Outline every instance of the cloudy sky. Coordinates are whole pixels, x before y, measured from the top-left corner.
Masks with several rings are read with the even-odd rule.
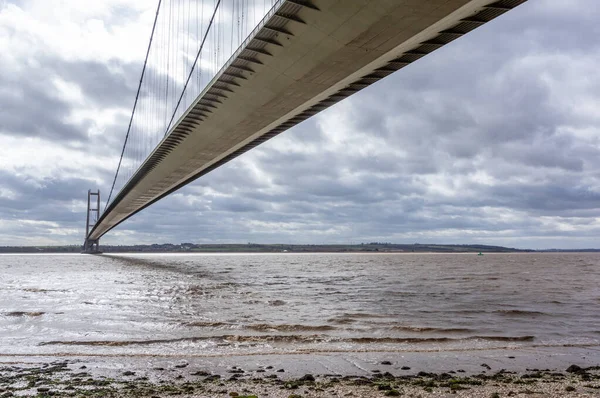
[[[102,243],[221,242],[326,243],[384,241],[403,243],[484,243],[526,248],[572,248],[599,247],[600,221],[600,31],[598,0],[533,0],[261,146],[140,213],[105,236]],[[86,191],[96,187],[106,194],[112,181],[142,65],[155,6],[146,0],[0,0],[0,245],[80,244],[84,236]]]

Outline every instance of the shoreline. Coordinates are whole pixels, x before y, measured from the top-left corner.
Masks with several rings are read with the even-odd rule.
[[[418,397],[440,396],[471,397],[529,396],[538,392],[544,396],[600,396],[600,347],[564,347],[560,349],[553,347],[545,349],[511,349],[453,352],[410,352],[334,353],[208,357],[204,358],[180,356],[168,357],[136,357],[20,356],[0,356],[0,397],[19,396],[53,396],[164,397],[168,396],[195,397],[237,396],[242,397],[375,397],[404,395]]]
[[[110,254],[121,253],[125,254],[148,253],[164,254],[169,253],[184,253],[188,254],[201,253],[228,253],[237,254],[272,253],[375,253],[379,252],[400,253],[480,253],[533,253],[537,250],[492,245],[474,244],[395,243],[387,242],[351,243],[317,243],[313,244],[291,243],[189,243],[178,244],[166,243],[159,244],[101,245],[99,252],[89,254]],[[58,245],[56,246],[0,246],[0,253],[14,254],[27,253],[82,253],[82,247],[77,245],[64,246]],[[600,249],[580,249],[585,252],[589,250],[599,252]]]

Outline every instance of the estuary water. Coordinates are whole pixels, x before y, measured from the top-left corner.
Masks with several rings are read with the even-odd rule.
[[[0,355],[117,355],[134,356],[157,355],[220,356],[254,354],[391,351],[441,351],[528,347],[600,347],[600,254],[579,253],[454,254],[269,254],[51,255],[0,255]]]

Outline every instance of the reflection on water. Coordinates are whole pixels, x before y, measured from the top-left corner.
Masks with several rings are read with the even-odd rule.
[[[76,255],[0,255],[0,354],[145,354],[226,355],[234,353],[254,353],[373,350],[446,350],[520,346],[561,345],[600,345],[600,255],[596,254],[487,254],[483,257],[470,254],[361,254],[135,255],[94,256]]]

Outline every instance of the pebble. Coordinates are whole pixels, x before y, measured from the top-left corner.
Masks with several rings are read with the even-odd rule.
[[[245,373],[244,370],[233,367],[233,368],[227,371],[230,373],[238,374]]]
[[[580,366],[576,365],[572,364],[574,365],[570,365],[566,370],[566,372],[571,373],[575,373],[583,371],[583,370]]]
[[[315,381],[315,377],[311,374],[307,374],[298,380],[305,381]]]
[[[194,372],[189,375],[198,376],[209,376],[210,374],[209,372],[201,370]]]

